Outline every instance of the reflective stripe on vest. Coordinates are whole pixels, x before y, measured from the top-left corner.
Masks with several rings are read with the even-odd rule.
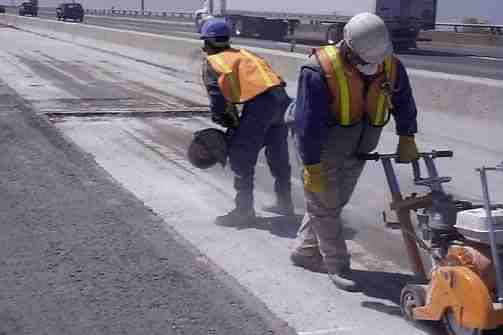
[[[338,56],[338,52],[333,48],[326,48],[324,49],[328,56],[331,63],[332,68],[335,73],[339,87],[340,101],[340,120],[341,124],[350,124],[350,107],[349,88],[347,79],[341,62],[341,58]]]
[[[389,57],[385,60],[384,65],[379,66],[379,75],[371,82],[365,96],[363,91],[365,86],[361,75],[351,66],[346,64],[340,55],[339,50],[334,46],[327,46],[317,50],[316,55],[325,75],[333,100],[331,108],[339,124],[343,126],[349,126],[355,124],[361,120],[363,113],[367,113],[370,123],[375,126],[381,126],[385,125],[388,119],[388,112],[391,108],[391,92],[387,92],[382,86],[389,80],[390,88],[394,86],[396,74],[396,62],[393,57]]]
[[[207,57],[209,63],[218,76],[218,82],[221,92],[228,101],[232,103],[243,103],[252,99],[270,88],[281,84],[281,79],[272,70],[269,64],[261,58],[252,54],[245,50],[230,49]]]
[[[377,110],[372,121],[373,125],[384,125],[387,120],[386,114],[386,110],[393,108],[390,99],[392,98],[388,95],[392,92],[384,92],[382,89],[378,98],[377,106]],[[393,61],[391,57],[387,57],[384,62],[384,71],[388,80],[395,77],[394,71],[394,66]]]

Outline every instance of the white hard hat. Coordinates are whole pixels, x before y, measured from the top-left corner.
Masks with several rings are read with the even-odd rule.
[[[366,62],[374,64],[383,62],[385,58],[393,53],[393,49],[388,30],[384,22],[379,16],[369,13],[361,13],[351,18],[345,26],[344,29],[344,40],[351,49],[355,53]]]

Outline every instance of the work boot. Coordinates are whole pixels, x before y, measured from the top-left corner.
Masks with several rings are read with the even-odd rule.
[[[294,215],[294,208],[291,193],[289,192],[285,194],[277,194],[275,203],[270,205],[267,205],[262,208],[265,211],[281,215],[288,216]]]
[[[323,273],[327,273],[327,270],[323,260],[322,256],[317,249],[309,252],[302,250],[296,250],[290,255],[290,259],[295,266],[302,267],[310,271],[314,272]]]
[[[221,216],[216,217],[215,224],[217,225],[231,227],[244,227],[252,225],[256,219],[255,211],[252,209],[245,210],[236,208],[226,214]]]
[[[360,290],[360,288],[356,282],[352,278],[351,280],[352,274],[349,264],[341,264],[330,269],[328,273],[329,277],[332,281],[339,289],[344,290],[350,292],[356,292]]]

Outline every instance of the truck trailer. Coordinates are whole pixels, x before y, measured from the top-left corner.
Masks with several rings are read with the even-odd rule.
[[[202,8],[195,12],[196,24],[199,29],[207,17],[224,17],[231,27],[235,36],[258,38],[283,41],[297,38],[300,31],[311,30],[320,34],[311,34],[311,36],[318,36],[322,43],[335,43],[341,39],[344,25],[353,16],[362,12],[369,12],[378,15],[386,22],[396,49],[406,49],[415,46],[420,30],[434,29],[436,18],[437,0],[316,0],[304,1],[278,0],[274,1],[266,0],[205,0]]]

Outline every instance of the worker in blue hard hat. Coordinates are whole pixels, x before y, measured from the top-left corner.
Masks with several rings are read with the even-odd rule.
[[[303,166],[303,176],[306,204],[306,213],[298,235],[298,246],[291,256],[293,264],[315,271],[325,271],[339,288],[351,291],[358,290],[358,283],[354,281],[350,267],[350,255],[347,249],[343,231],[341,212],[349,201],[366,162],[358,159],[357,154],[371,152],[378,144],[382,130],[392,115],[395,121],[398,143],[397,151],[402,162],[408,162],[417,159],[418,153],[414,135],[417,131],[417,112],[408,76],[402,63],[393,54],[393,49],[388,30],[383,20],[374,14],[362,13],[351,18],[344,28],[344,38],[338,45],[330,45],[317,49],[301,68],[294,118],[295,138]]]
[[[293,206],[291,194],[291,168],[289,162],[288,146],[287,142],[288,130],[283,117],[286,109],[291,101],[285,90],[285,84],[264,59],[244,49],[232,48],[230,43],[231,29],[223,19],[210,18],[202,25],[201,38],[204,42],[203,80],[207,89],[212,116],[212,121],[225,128],[233,128],[228,143],[228,156],[231,169],[234,174],[235,208],[227,214],[217,218],[216,223],[222,225],[245,225],[253,222],[255,215],[253,191],[255,166],[261,149],[265,147],[265,155],[271,172],[275,180],[274,187],[276,198],[275,203],[263,209],[283,215],[293,214]]]

